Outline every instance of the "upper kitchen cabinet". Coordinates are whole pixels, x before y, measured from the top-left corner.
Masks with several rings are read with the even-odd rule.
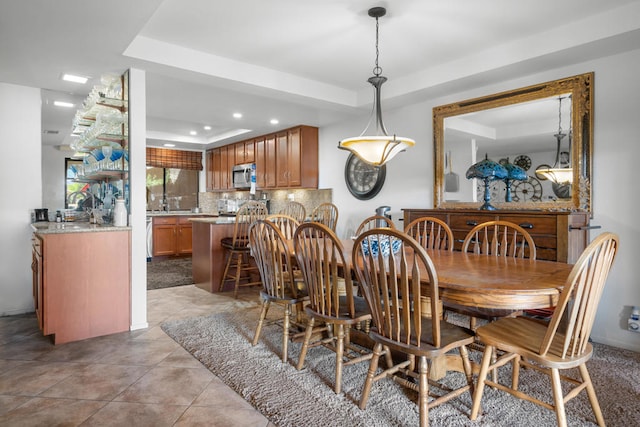
[[[247,141],[241,142],[234,144],[235,148],[235,164],[240,164],[251,163],[255,162],[254,145],[254,140]]]
[[[212,191],[224,191],[233,188],[231,172],[234,165],[246,163],[256,163],[256,185],[258,189],[317,188],[318,184],[318,129],[314,127],[301,125],[293,128],[287,129],[271,134],[213,149],[207,152],[207,190]]]
[[[256,186],[261,189],[276,189],[276,135],[269,135],[260,137],[255,140],[256,183]]]
[[[317,188],[318,184],[318,128],[307,126],[300,126],[280,132],[276,134],[276,166],[277,188]]]

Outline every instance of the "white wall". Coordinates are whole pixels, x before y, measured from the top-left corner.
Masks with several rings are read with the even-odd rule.
[[[640,334],[626,331],[626,322],[632,305],[640,305],[640,266],[636,259],[640,249],[640,223],[636,220],[635,199],[639,193],[633,180],[638,176],[637,162],[640,157],[640,121],[637,116],[640,109],[640,82],[637,76],[640,71],[640,50],[580,64],[560,68],[510,81],[432,99],[391,111],[383,109],[385,124],[389,132],[416,139],[416,146],[396,156],[387,166],[386,182],[381,192],[372,200],[360,201],[351,196],[345,185],[343,167],[349,153],[337,149],[337,140],[359,134],[366,123],[368,117],[322,128],[320,132],[320,188],[333,188],[333,201],[341,208],[337,233],[343,237],[348,236],[362,219],[374,213],[375,207],[389,204],[394,221],[402,218],[401,208],[433,208],[433,154],[432,107],[444,104],[593,71],[595,75],[593,218],[592,224],[603,227],[590,233],[592,238],[604,230],[620,234],[621,247],[603,295],[592,334],[593,341],[640,351]],[[328,169],[332,163],[340,166]]]
[[[0,231],[0,307],[0,315],[8,315],[33,311],[31,261],[31,209],[42,207],[41,150],[41,98],[39,89],[0,83],[0,142],[2,149],[0,157]]]

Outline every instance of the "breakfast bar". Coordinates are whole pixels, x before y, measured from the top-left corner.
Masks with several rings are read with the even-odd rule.
[[[224,268],[225,254],[223,249],[220,243],[222,238],[231,236],[233,233],[235,218],[231,217],[204,217],[202,218],[191,218],[192,226],[192,243],[193,247],[192,260],[193,279],[196,286],[209,292],[217,292]]]

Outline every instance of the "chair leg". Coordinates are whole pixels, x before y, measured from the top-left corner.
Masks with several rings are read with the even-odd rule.
[[[558,427],[566,427],[567,425],[563,394],[561,387],[561,381],[558,368],[551,368],[550,371],[551,371],[552,387],[554,403],[556,414]]]
[[[484,352],[479,373],[475,390],[473,394],[473,402],[470,417],[471,420],[475,420],[477,418],[480,407],[482,396],[484,389],[489,367],[494,349],[492,346],[487,345]]]
[[[238,253],[240,254],[237,254],[237,259],[236,272],[234,290],[234,299],[237,299],[238,295],[238,291],[240,286],[240,280],[242,268],[242,265],[244,261],[244,256],[242,253]]]
[[[599,426],[604,427],[605,423],[598,400],[589,374],[585,363],[578,366],[582,379],[582,381],[587,384],[586,389],[595,417]]]
[[[519,382],[519,378],[520,366],[521,356],[517,355],[514,359],[513,361],[512,368],[512,389],[514,390],[518,390]],[[494,354],[495,356],[495,352],[498,350],[494,350]]]
[[[335,384],[334,389],[336,394],[340,394],[341,390],[342,374],[343,364],[344,344],[345,338],[344,325],[342,324],[337,325],[337,327],[336,357]]]
[[[314,317],[310,317],[305,334],[303,343],[300,354],[298,363],[296,367],[297,370],[301,370],[303,368],[310,341],[312,334],[315,321]]]
[[[420,427],[428,427],[429,423],[428,402],[429,398],[428,375],[428,367],[427,358],[421,355],[418,362],[419,384],[419,409]]]
[[[474,387],[473,376],[473,372],[470,361],[469,356],[468,350],[466,346],[461,346],[459,352],[460,350],[460,355],[462,359],[463,368],[467,382],[470,388],[469,389],[472,400],[473,398]]]
[[[223,291],[226,280],[226,279],[230,265],[231,265],[233,256],[231,251],[227,251],[227,255],[225,264],[225,268],[222,276],[218,291],[221,292]]]
[[[265,319],[269,308],[270,303],[271,302],[267,300],[263,300],[261,313],[260,316],[256,329],[252,343],[254,347],[257,343],[259,339],[263,325]]]
[[[283,340],[282,359],[282,363],[287,362],[289,331],[290,323],[291,305],[287,304],[284,311],[283,330]]]
[[[373,355],[370,361],[370,365],[364,385],[362,394],[359,405],[359,408],[363,410],[365,409],[371,389],[374,377],[378,367],[378,363],[382,350],[382,344],[376,343],[373,350]]]

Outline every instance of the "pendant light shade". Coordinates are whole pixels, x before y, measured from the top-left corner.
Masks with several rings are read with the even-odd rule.
[[[391,159],[398,153],[414,145],[415,141],[411,139],[397,136],[398,135],[389,136],[382,119],[381,96],[381,87],[383,83],[387,81],[387,78],[381,75],[382,71],[378,64],[378,18],[386,15],[386,9],[382,7],[376,7],[369,9],[368,14],[376,19],[376,58],[374,70],[374,75],[367,80],[374,88],[374,102],[370,120],[367,126],[359,136],[344,139],[339,142],[338,148],[348,150],[364,161],[375,166],[381,166]]]

